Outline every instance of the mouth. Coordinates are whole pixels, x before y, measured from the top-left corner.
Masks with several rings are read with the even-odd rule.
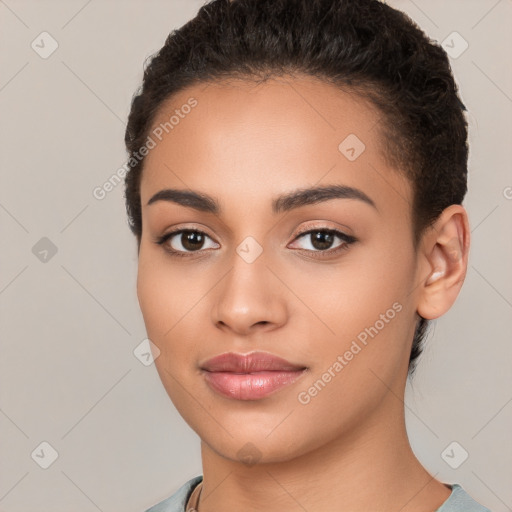
[[[292,363],[284,359],[269,353],[259,352],[253,352],[248,354],[225,353],[206,361],[201,367],[205,380],[212,390],[226,397],[238,400],[258,400],[268,396],[295,382],[309,369],[305,366]]]

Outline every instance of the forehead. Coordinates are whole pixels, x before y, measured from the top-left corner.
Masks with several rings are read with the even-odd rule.
[[[397,194],[408,200],[410,193],[409,186],[399,173],[387,166],[382,153],[380,112],[369,102],[357,95],[311,77],[281,77],[258,83],[234,79],[228,81],[196,84],[183,90],[161,105],[149,134],[156,144],[146,157],[141,184],[141,199],[143,207],[151,196],[162,188],[193,188],[224,199],[244,194],[256,201],[268,201],[268,197],[288,190],[324,183],[338,183],[363,189],[366,193],[396,202]]]

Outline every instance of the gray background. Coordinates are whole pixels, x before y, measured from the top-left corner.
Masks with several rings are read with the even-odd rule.
[[[145,366],[133,352],[146,336],[135,293],[137,259],[135,240],[127,228],[121,184],[99,201],[91,193],[127,161],[122,138],[131,96],[141,80],[143,61],[163,44],[168,33],[194,16],[202,0],[145,1],[95,0],[44,1],[0,0],[0,128],[2,185],[0,189],[0,219],[2,234],[0,289],[1,324],[0,395],[1,464],[0,469],[0,510],[12,512],[114,511],[139,512],[171,494],[188,479],[201,473],[199,439],[175,410],[161,384],[154,365]],[[473,497],[496,512],[512,510],[512,446],[511,307],[512,204],[511,147],[512,73],[510,64],[512,0],[464,1],[389,0],[389,4],[406,12],[435,40],[448,42],[456,53],[462,49],[461,41],[449,36],[456,30],[470,46],[451,62],[470,116],[470,163],[469,192],[465,202],[472,227],[472,246],[466,283],[453,309],[435,324],[414,380],[408,384],[405,403],[408,430],[413,448],[426,468],[441,481],[461,483]],[[45,59],[30,46],[34,40],[39,53],[52,47],[45,30],[59,43],[56,51]],[[59,455],[46,470],[39,466],[51,461],[51,450],[45,440]],[[464,449],[470,456],[455,469],[451,465],[463,459]]]

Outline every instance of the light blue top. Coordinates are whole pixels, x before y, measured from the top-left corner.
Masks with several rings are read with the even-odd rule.
[[[450,485],[452,492],[445,502],[434,512],[491,512],[489,509],[481,505],[472,498],[460,485],[455,483]],[[186,504],[193,490],[202,480],[204,476],[200,475],[191,479],[181,486],[173,495],[148,509],[144,512],[186,512]]]

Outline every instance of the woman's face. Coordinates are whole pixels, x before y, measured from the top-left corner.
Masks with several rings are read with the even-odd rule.
[[[386,164],[381,151],[379,113],[361,100],[315,79],[297,78],[287,81],[274,79],[259,85],[240,81],[194,86],[183,91],[160,110],[150,134],[154,143],[146,158],[141,184],[143,228],[140,248],[137,289],[148,336],[160,351],[155,363],[161,379],[177,410],[207,445],[229,460],[245,460],[256,455],[263,462],[289,460],[356,430],[386,427],[376,418],[396,421],[405,383],[416,316],[418,261],[412,245],[411,210],[411,184]],[[207,372],[204,368],[208,359],[229,352],[243,355],[256,351],[271,353],[305,371],[243,375]],[[170,189],[200,194],[203,200],[182,198],[169,192],[151,200],[156,193]],[[312,193],[293,198],[299,191],[331,186],[331,193]],[[265,380],[287,384],[270,388],[258,386]],[[197,233],[179,233],[158,244],[164,236],[183,229]]]

